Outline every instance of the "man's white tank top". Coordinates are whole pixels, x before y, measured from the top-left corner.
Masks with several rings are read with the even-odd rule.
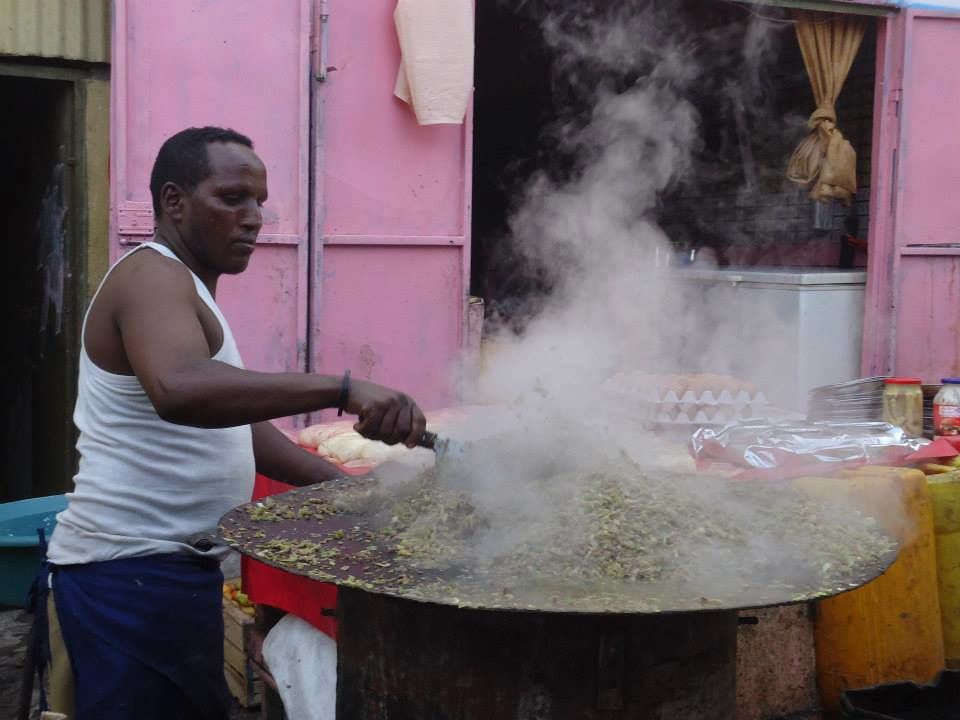
[[[49,560],[58,566],[170,552],[198,553],[187,541],[191,536],[213,529],[225,511],[251,500],[255,469],[250,425],[220,429],[203,429],[169,423],[160,418],[136,377],[107,372],[93,363],[81,341],[78,389],[74,420],[80,432],[78,443],[80,462],[73,492],[67,493],[68,508],[59,514],[48,551]],[[243,366],[231,329],[206,286],[192,273],[198,295],[220,322],[224,343],[212,359],[237,367]],[[180,261],[169,248],[150,241],[132,252],[149,248],[169,258]]]

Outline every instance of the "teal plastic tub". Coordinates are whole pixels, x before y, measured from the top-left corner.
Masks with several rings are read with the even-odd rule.
[[[68,502],[63,494],[0,504],[0,605],[25,607],[31,583],[36,575],[40,560],[38,528],[44,528],[48,540],[56,523],[56,514],[65,509]]]

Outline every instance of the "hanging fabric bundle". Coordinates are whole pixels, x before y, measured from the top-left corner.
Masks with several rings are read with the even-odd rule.
[[[866,30],[866,19],[861,16],[798,10],[796,14],[796,33],[817,106],[808,123],[810,131],[797,148],[791,158],[787,172],[788,179],[810,189],[810,198],[827,203],[833,198],[849,206],[856,191],[856,152],[837,127],[836,103],[861,44]]]
[[[474,48],[474,6],[472,0],[398,0],[394,15],[401,56],[401,62],[394,91],[396,96],[413,107],[419,125],[448,124],[459,124],[463,122],[473,88]]]

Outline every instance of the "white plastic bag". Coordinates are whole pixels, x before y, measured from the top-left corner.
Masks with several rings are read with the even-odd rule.
[[[287,615],[270,630],[264,641],[262,652],[268,669],[276,682],[287,717],[298,720],[336,720],[337,651],[335,641],[303,620],[293,615]]]

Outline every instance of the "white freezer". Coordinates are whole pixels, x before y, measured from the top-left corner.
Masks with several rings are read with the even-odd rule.
[[[859,378],[865,294],[866,272],[860,271],[795,268],[742,268],[706,269],[686,268],[675,270],[682,282],[688,284],[687,311],[703,314],[704,337],[691,340],[690,351],[698,356],[699,366],[686,369],[708,372],[728,372],[752,381],[765,393],[773,404],[788,410],[806,411],[808,391],[814,387]]]

